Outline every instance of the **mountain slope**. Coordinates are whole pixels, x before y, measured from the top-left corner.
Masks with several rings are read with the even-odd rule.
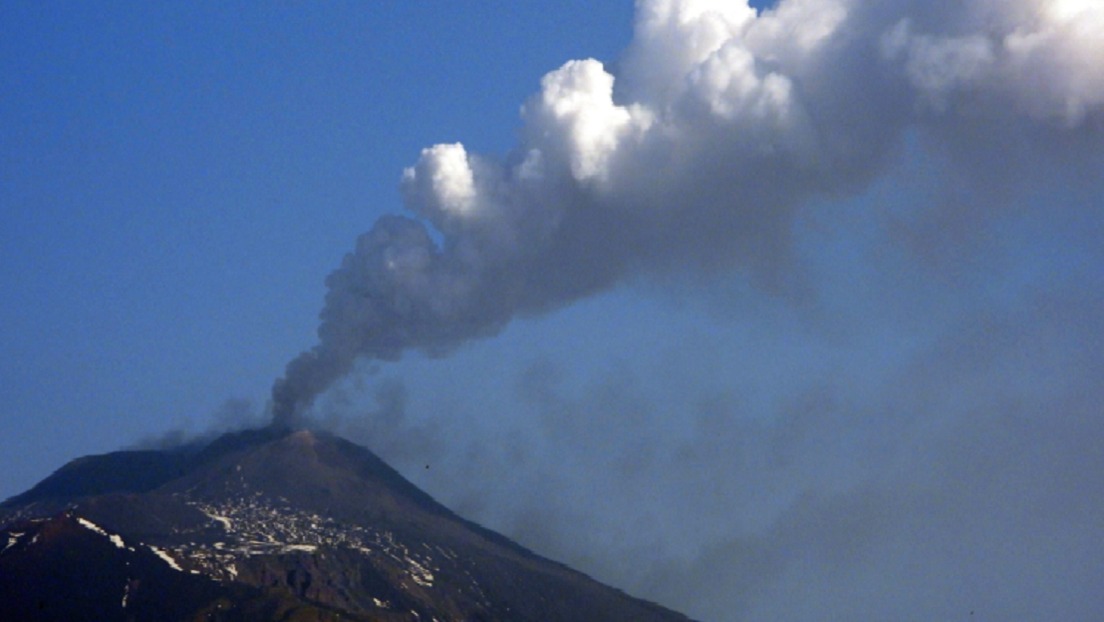
[[[71,602],[87,602],[89,616],[100,620],[281,619],[415,620],[684,621],[685,617],[599,584],[582,574],[538,556],[502,536],[459,517],[414,486],[368,450],[326,433],[269,429],[226,435],[207,445],[159,452],[122,452],[76,460],[25,493],[0,504],[0,547],[0,602],[12,602],[31,619],[77,619],[49,615],[49,606],[65,595]]]

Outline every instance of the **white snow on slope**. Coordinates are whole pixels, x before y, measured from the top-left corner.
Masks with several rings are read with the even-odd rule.
[[[163,550],[155,546],[150,545],[148,548],[159,557],[165,561],[172,569],[182,572],[184,571],[175,560]]]
[[[77,516],[77,520],[80,525],[102,536],[107,537],[108,535],[106,531],[101,528],[97,525],[86,519]]]
[[[23,532],[13,532],[9,534],[8,539],[8,543],[3,550],[0,550],[0,555],[1,555],[16,544],[26,534]]]
[[[109,534],[102,528],[88,520],[77,516],[77,520],[80,525],[102,536],[107,537],[118,549],[125,549],[126,547],[124,542],[120,536],[116,534]]]

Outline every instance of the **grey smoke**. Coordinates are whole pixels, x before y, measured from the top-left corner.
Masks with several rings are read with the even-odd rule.
[[[432,146],[402,176],[408,216],[388,216],[377,222],[329,279],[318,344],[292,361],[272,392],[275,420],[292,422],[359,359],[393,361],[411,348],[440,356],[471,339],[493,335],[519,315],[543,313],[608,288],[633,274],[740,269],[767,291],[799,297],[805,288],[791,242],[797,213],[812,199],[856,195],[887,169],[912,139],[985,183],[1038,163],[1036,154],[1069,156],[1070,148],[1098,163],[1104,120],[1104,81],[1094,61],[1102,55],[1100,8],[1072,1],[911,2],[907,1],[787,0],[760,14],[743,3],[654,1],[639,3],[635,35],[616,76],[596,60],[571,61],[543,78],[540,92],[524,105],[520,144],[502,160],[470,153],[457,143]],[[990,167],[993,155],[1008,161],[1008,166]]]
[[[210,421],[200,430],[179,428],[138,440],[127,449],[169,449],[187,446],[200,446],[217,438],[225,433],[262,427],[270,422],[266,412],[247,399],[239,398],[233,398],[223,401],[210,415]]]
[[[1087,292],[1069,284],[1026,294],[1008,306],[983,305],[974,312],[928,323],[935,333],[883,371],[871,344],[847,344],[841,364],[810,373],[794,362],[780,363],[788,373],[772,381],[749,377],[738,367],[719,382],[682,379],[629,363],[615,363],[576,384],[572,368],[545,357],[518,371],[510,416],[493,428],[454,420],[471,402],[442,411],[415,399],[388,436],[367,431],[357,439],[369,445],[382,441],[383,456],[452,508],[596,577],[706,620],[959,619],[975,610],[980,619],[1095,619],[1104,608],[1095,586],[1104,554],[1098,534],[1104,503],[1100,374],[1104,371],[1103,288]],[[765,341],[744,340],[748,368],[779,366],[778,332],[765,330]],[[412,451],[387,440],[437,430],[448,442]],[[709,358],[732,343],[687,342],[682,355]],[[939,307],[978,302],[965,294],[941,299]],[[762,332],[769,320],[740,318]],[[890,313],[898,330],[911,319]],[[682,365],[668,358],[664,370]],[[809,356],[826,358],[814,347]]]

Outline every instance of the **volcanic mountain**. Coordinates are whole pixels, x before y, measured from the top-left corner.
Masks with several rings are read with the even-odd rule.
[[[404,479],[369,450],[327,433],[268,428],[225,435],[208,444],[161,451],[124,451],[74,460],[28,491],[0,504],[0,604],[6,620],[142,620],[573,621],[685,622],[686,617],[607,587],[568,567],[542,558],[504,537],[461,518]]]

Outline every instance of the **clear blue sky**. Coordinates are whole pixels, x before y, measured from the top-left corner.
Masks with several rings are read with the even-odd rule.
[[[1002,4],[787,0],[755,19],[737,2],[645,0],[635,40],[633,2],[110,3],[8,2],[0,6],[0,480],[0,499],[21,492],[72,458],[185,432],[260,420],[273,383],[294,356],[315,345],[328,276],[379,217],[415,208],[435,239],[474,249],[502,280],[472,300],[427,295],[428,300],[505,313],[514,320],[498,333],[478,323],[451,357],[430,358],[414,349],[399,363],[364,362],[315,401],[312,419],[373,448],[418,484],[461,513],[606,581],[704,620],[903,619],[1088,619],[1101,617],[1104,416],[1104,251],[1104,84],[1095,62],[1104,54],[1104,8],[1075,0],[1011,0]],[[486,275],[457,259],[458,284]],[[396,299],[422,301],[416,278]]]

